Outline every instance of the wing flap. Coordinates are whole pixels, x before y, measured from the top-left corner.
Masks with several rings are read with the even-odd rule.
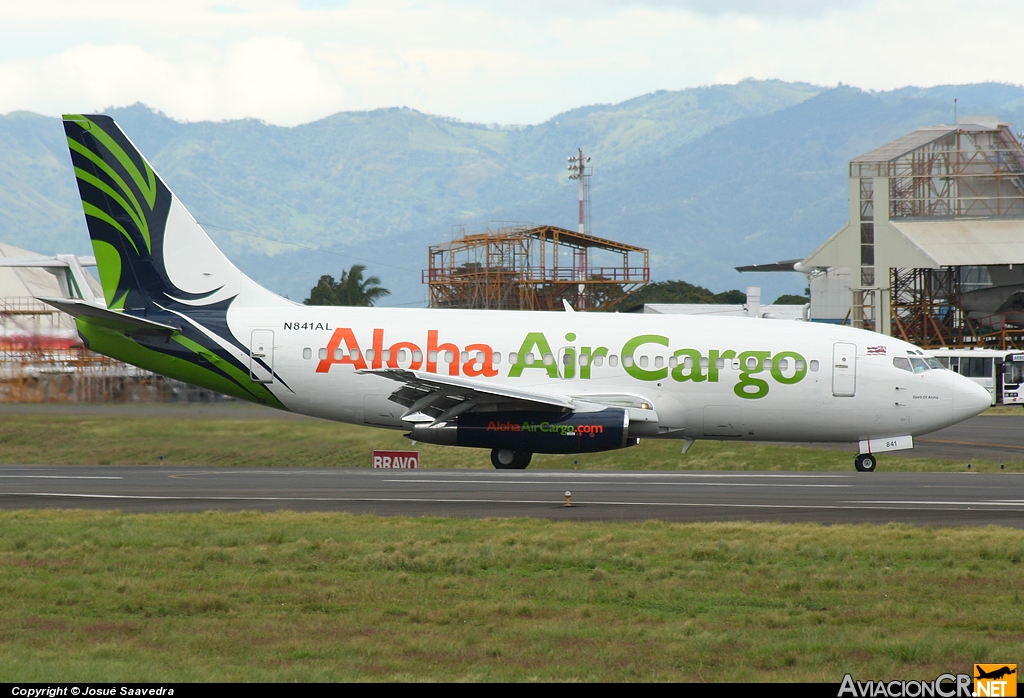
[[[423,414],[437,422],[472,409],[530,409],[575,411],[578,407],[570,397],[542,394],[531,391],[494,385],[461,377],[445,376],[405,369],[370,369],[358,373],[377,375],[403,384],[390,395],[389,399],[407,408],[402,420],[410,422],[425,421]]]

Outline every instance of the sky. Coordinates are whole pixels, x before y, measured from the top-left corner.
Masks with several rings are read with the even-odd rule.
[[[0,0],[0,114],[22,109],[50,115],[142,103],[186,121],[256,118],[279,125],[307,123],[336,112],[400,106],[477,123],[534,124],[581,105],[619,102],[651,91],[770,78],[829,86],[843,83],[869,90],[987,81],[1024,82],[1024,54],[1018,46],[1024,19],[1017,2],[993,0],[982,5],[964,0],[543,0],[449,0],[433,2],[390,0],[177,0],[173,2],[126,0]]]

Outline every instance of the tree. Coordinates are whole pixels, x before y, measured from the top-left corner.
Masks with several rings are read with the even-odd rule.
[[[784,294],[775,300],[774,305],[804,305],[810,301],[808,297],[791,294]]]
[[[380,298],[390,295],[390,291],[380,286],[380,279],[376,276],[371,276],[364,279],[365,265],[355,264],[347,271],[342,271],[340,279],[336,282],[331,275],[321,275],[318,284],[311,289],[309,298],[304,301],[304,305],[317,306],[331,305],[336,306],[373,306]]]
[[[634,294],[627,297],[617,308],[623,310],[636,307],[643,304],[654,303],[701,304],[742,304],[746,302],[746,294],[738,290],[730,290],[715,294],[708,289],[700,286],[693,285],[681,280],[652,282]]]

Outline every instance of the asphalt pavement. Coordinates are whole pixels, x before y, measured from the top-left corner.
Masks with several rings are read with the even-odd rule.
[[[997,525],[1024,529],[1024,473],[881,473],[631,472],[318,469],[216,469],[152,466],[0,466],[0,507],[9,509],[38,507],[116,509],[131,512],[181,512],[219,510],[341,511],[387,515],[482,517],[539,517],[564,520],[768,521],[837,523],[894,522],[934,525]],[[565,507],[565,492],[570,491],[573,507]]]

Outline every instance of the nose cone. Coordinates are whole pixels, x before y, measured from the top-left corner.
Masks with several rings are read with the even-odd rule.
[[[977,415],[981,413],[991,405],[991,396],[985,388],[967,378],[957,375],[953,392],[953,417],[954,423],[959,422]]]

